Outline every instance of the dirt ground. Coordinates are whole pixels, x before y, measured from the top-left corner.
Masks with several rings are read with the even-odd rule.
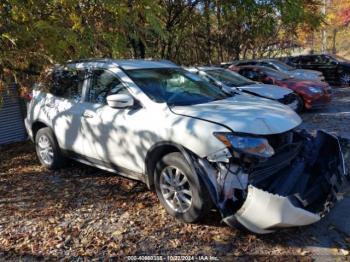
[[[322,224],[308,227],[283,230],[267,235],[256,235],[240,230],[230,228],[220,221],[220,215],[214,211],[203,221],[197,224],[184,224],[167,215],[157,200],[155,193],[149,192],[143,184],[130,180],[74,162],[69,163],[66,168],[59,171],[48,171],[41,167],[37,159],[31,142],[11,144],[0,149],[0,260],[55,260],[59,259],[74,260],[79,258],[101,260],[108,258],[119,260],[127,260],[134,255],[178,255],[187,256],[194,255],[198,259],[209,258],[197,256],[213,256],[211,260],[250,260],[249,255],[259,260],[299,260],[311,261],[326,257],[349,261],[350,235],[345,234],[330,224]],[[350,89],[337,89],[334,101],[327,109],[310,112],[303,114],[304,123],[303,127],[313,130],[322,128],[350,138]],[[319,254],[317,249],[325,246],[332,251]],[[322,228],[324,235],[320,236],[318,228]]]

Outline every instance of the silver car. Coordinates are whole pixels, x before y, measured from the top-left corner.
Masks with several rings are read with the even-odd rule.
[[[198,74],[202,77],[207,81],[224,89],[230,91],[236,91],[238,90],[248,94],[277,101],[286,105],[287,105],[295,111],[300,112],[303,107],[303,102],[298,95],[297,95],[291,90],[287,88],[255,82],[237,73],[230,70],[225,69],[217,67],[193,67],[191,68],[187,68],[188,71]]]

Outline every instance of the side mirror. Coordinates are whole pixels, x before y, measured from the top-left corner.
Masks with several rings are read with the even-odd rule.
[[[134,100],[132,96],[125,94],[114,94],[116,95],[111,95],[107,96],[107,104],[112,108],[116,108],[121,109],[130,107],[134,105]]]

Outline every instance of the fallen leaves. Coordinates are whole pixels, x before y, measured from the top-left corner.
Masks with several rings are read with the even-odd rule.
[[[297,251],[300,256],[305,256],[311,253],[309,250],[303,249],[298,249]]]
[[[143,184],[73,162],[63,169],[55,172],[45,170],[37,160],[34,148],[30,142],[15,144],[0,148],[0,260],[9,260],[9,254],[4,258],[1,252],[10,252],[14,257],[16,253],[35,257],[42,256],[56,260],[63,257],[73,260],[80,256],[101,260],[106,257],[116,257],[141,254],[151,255],[156,254],[192,255],[203,254],[231,258],[249,255],[266,256],[266,261],[274,257],[276,261],[284,256],[297,256],[296,260],[309,261],[312,255],[308,249],[303,248],[306,244],[318,245],[318,239],[302,230],[294,229],[279,232],[269,235],[260,236],[227,227],[220,220],[220,215],[213,211],[203,222],[196,224],[185,224],[169,216],[160,204],[155,194],[149,191]],[[324,125],[327,130],[335,130],[339,128],[345,132],[345,120],[350,123],[349,118],[339,117],[330,122],[331,116],[327,115],[304,114],[303,118],[311,120],[307,124],[314,128]],[[349,250],[342,246],[334,249],[334,255],[349,256]],[[350,238],[344,238],[345,243],[350,244]],[[331,226],[328,230],[334,231]]]
[[[340,254],[344,256],[348,256],[349,254],[349,250],[346,250],[342,248],[340,249],[339,250]]]

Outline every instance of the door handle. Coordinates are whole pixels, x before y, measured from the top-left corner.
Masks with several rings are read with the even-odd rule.
[[[94,116],[94,115],[88,112],[84,112],[82,115],[83,117],[88,118],[93,118]]]

